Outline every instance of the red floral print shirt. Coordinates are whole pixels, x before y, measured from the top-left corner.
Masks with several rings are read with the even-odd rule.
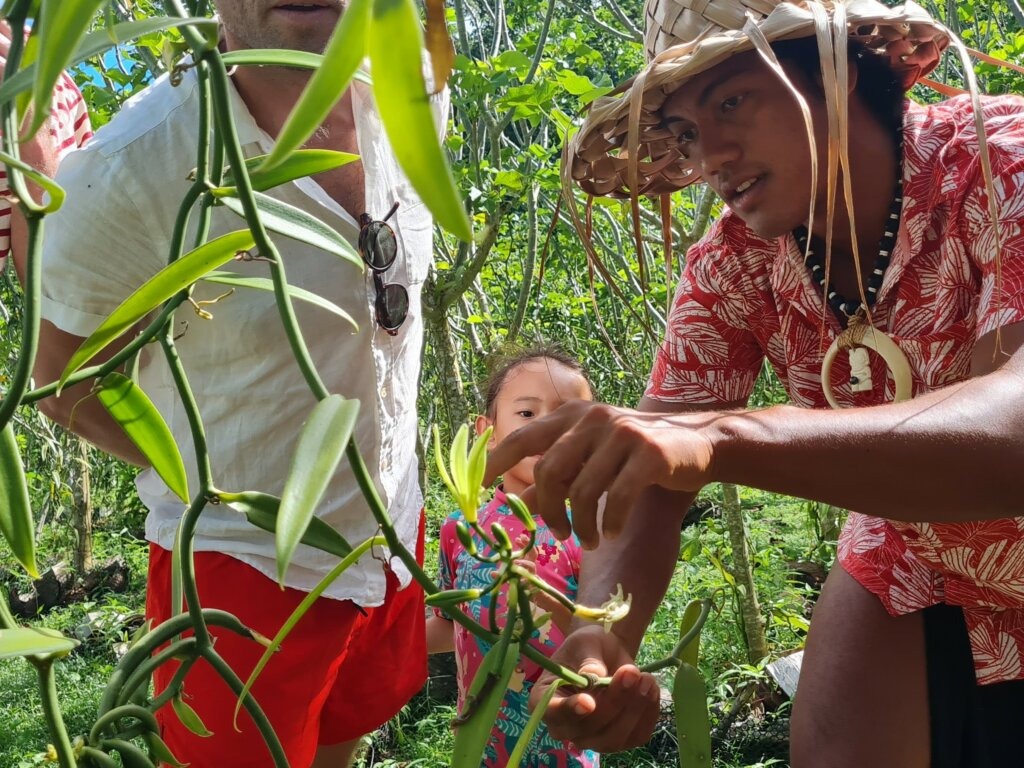
[[[996,269],[995,244],[970,101],[963,97],[926,107],[908,103],[904,124],[904,207],[897,242],[873,311],[874,324],[898,343],[911,365],[915,396],[967,378],[975,341],[997,328],[1024,320],[1024,99],[1013,97],[984,98],[983,110],[994,173],[1001,242],[1001,269]],[[690,252],[646,393],[653,400],[709,404],[746,401],[766,357],[797,406],[827,408],[819,378],[823,354],[841,330],[805,266],[792,235],[769,241],[756,236],[728,210]],[[1024,518],[953,524],[908,524],[852,512],[840,540],[839,561],[861,584],[878,596],[890,613],[898,616],[942,601],[964,607],[980,683],[1024,678]],[[879,356],[871,355],[873,391],[851,393],[847,357],[839,354],[831,374],[835,398],[843,405],[872,405],[892,400],[893,382]]]

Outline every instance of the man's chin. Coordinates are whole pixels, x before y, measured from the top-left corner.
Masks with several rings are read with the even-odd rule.
[[[759,237],[768,240],[772,240],[787,235],[803,222],[798,221],[791,224],[785,223],[778,219],[764,216],[760,216],[756,213],[744,216],[737,213],[737,215],[751,231]]]

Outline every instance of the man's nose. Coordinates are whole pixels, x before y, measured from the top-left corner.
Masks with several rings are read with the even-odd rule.
[[[729,164],[738,160],[742,153],[742,147],[730,131],[718,127],[702,133],[699,147],[702,175],[705,180],[711,180],[723,171]]]

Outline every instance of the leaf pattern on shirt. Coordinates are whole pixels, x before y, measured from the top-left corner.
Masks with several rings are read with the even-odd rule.
[[[1024,321],[1024,98],[1006,96],[983,98],[983,111],[998,200],[1001,274],[998,281],[994,261],[996,239],[980,165],[970,100],[959,97],[929,107],[907,103],[904,122],[904,208],[896,245],[872,314],[875,324],[902,348],[912,369],[914,394],[924,393],[968,377],[973,347],[978,338],[1001,326]],[[819,289],[810,279],[792,235],[770,241],[756,236],[728,210],[691,251],[669,315],[665,339],[656,356],[646,394],[656,401],[719,404],[748,399],[763,359],[769,360],[795,405],[826,408],[820,377],[821,358],[841,328],[824,313]],[[979,678],[984,682],[1024,678],[1024,529],[1016,520],[944,525],[898,524],[854,512],[843,532],[838,553],[843,566],[894,615],[915,611],[944,600],[964,607]],[[835,396],[842,405],[873,405],[891,400],[894,386],[880,357],[871,355],[873,391],[855,394],[848,387],[849,366],[840,354],[832,371]]]

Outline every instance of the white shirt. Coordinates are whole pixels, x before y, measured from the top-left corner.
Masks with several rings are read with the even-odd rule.
[[[422,504],[416,461],[416,400],[422,342],[421,288],[431,259],[432,220],[396,164],[366,84],[353,83],[353,111],[364,172],[367,213],[381,218],[397,199],[400,208],[390,222],[398,237],[399,255],[384,280],[404,284],[411,295],[409,317],[394,338],[378,328],[373,317],[373,275],[319,249],[270,233],[282,254],[289,283],[321,295],[350,313],[359,323],[358,331],[332,313],[298,300],[294,307],[313,359],[330,391],[361,402],[354,436],[403,544],[413,552]],[[176,88],[164,77],[131,101],[84,149],[68,155],[57,178],[69,194],[65,205],[48,223],[44,252],[43,316],[65,332],[86,337],[130,293],[166,264],[172,228],[195,162],[199,96],[196,75],[190,71]],[[175,314],[176,344],[204,420],[215,486],[226,491],[256,490],[281,495],[298,433],[315,402],[292,356],[271,292],[242,289],[206,308],[214,317],[204,321],[185,303]],[[225,505],[206,507],[200,520],[194,548],[231,555],[275,579],[274,538]],[[159,346],[150,344],[142,352],[139,382],[173,430],[188,471],[191,494],[197,488],[196,462],[186,416]],[[356,545],[377,532],[377,525],[346,461],[342,461],[316,513]],[[145,532],[150,540],[170,550],[184,507],[151,468],[140,473],[136,488],[149,510]],[[269,191],[274,197],[310,212],[356,243],[359,225],[316,182],[305,178]],[[386,585],[380,549],[345,572],[323,594],[369,606],[382,604]],[[309,591],[338,562],[336,557],[300,544],[286,578],[286,585]],[[268,153],[274,142],[257,125],[234,89],[232,110],[246,156]],[[210,238],[245,227],[244,220],[222,207],[215,208]],[[224,268],[245,275],[270,276],[266,262],[231,262]],[[222,294],[224,285],[199,282],[192,296],[199,301]],[[433,101],[440,126],[447,111],[447,93]],[[396,558],[391,564],[404,586],[411,576]],[[66,397],[84,397],[84,385],[64,393]]]

